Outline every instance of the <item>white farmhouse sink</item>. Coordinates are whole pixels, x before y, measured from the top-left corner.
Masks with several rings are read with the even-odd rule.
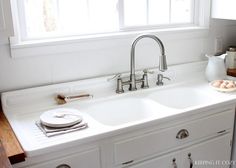
[[[148,98],[155,101],[160,104],[171,108],[182,109],[196,106],[203,105],[210,102],[214,98],[206,93],[202,92],[201,91],[190,87],[186,87],[182,86],[183,87],[175,87],[162,90],[149,94],[150,95],[146,97]]]
[[[169,116],[178,113],[179,110],[189,108],[193,108],[211,103],[215,98],[206,92],[201,91],[201,89],[190,86],[183,85],[179,86],[167,87],[166,88],[149,91],[137,92],[131,95],[127,95],[122,98],[121,97],[103,101],[99,103],[94,104],[86,108],[84,111],[97,121],[105,125],[112,126],[117,126],[125,124],[131,124],[135,122],[140,122],[146,120],[153,119],[157,119]]]
[[[87,110],[86,108],[86,113],[88,114],[100,123],[111,126],[115,126],[124,124],[143,120],[148,119],[162,115],[166,115],[162,113],[158,114],[159,108],[158,109],[158,104],[153,101],[149,99],[135,98],[122,98],[124,99],[110,100],[90,106]]]

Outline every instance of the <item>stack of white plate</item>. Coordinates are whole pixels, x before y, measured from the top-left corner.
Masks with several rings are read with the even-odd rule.
[[[79,112],[77,109],[65,108],[57,108],[59,109],[55,109],[47,111],[46,111],[40,116],[40,120],[41,124],[45,125],[46,126],[55,128],[68,127],[79,123],[82,122],[82,118],[80,114],[79,116]]]

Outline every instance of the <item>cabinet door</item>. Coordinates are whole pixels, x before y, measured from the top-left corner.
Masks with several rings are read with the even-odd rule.
[[[221,136],[192,146],[183,150],[182,154],[183,164],[182,168],[229,168],[229,164],[231,152],[231,143],[230,145],[231,139],[231,134],[226,134]]]
[[[151,159],[147,161],[140,163],[136,165],[131,166],[130,168],[177,168],[181,166],[179,166],[181,163],[180,152],[172,152],[174,153],[164,155],[153,159]]]

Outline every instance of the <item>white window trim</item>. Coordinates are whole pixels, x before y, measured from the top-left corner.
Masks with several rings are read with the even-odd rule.
[[[114,33],[103,34],[80,36],[75,36],[63,38],[59,38],[24,42],[19,41],[19,33],[17,25],[18,20],[16,18],[16,13],[13,12],[14,36],[10,38],[10,42],[11,54],[12,58],[15,58],[31,56],[43,56],[48,55],[63,54],[77,52],[88,50],[107,49],[115,45],[122,45],[122,41],[127,40],[132,41],[137,35],[147,33],[155,34],[162,39],[167,40],[175,40],[188,38],[192,38],[207,37],[208,35],[209,28],[210,12],[211,0],[195,0],[200,2],[198,3],[200,11],[194,16],[200,16],[197,18],[197,25],[193,25],[191,26],[178,28],[174,27],[159,29],[145,30],[129,31]],[[17,8],[16,4],[12,3],[12,8]],[[15,0],[11,0],[12,2]]]
[[[10,4],[8,0],[0,0],[0,38],[1,36],[0,41],[0,45],[6,44],[10,41],[8,41],[8,37],[13,35],[14,34],[13,30],[13,26],[11,21],[12,19],[11,12],[11,8]]]

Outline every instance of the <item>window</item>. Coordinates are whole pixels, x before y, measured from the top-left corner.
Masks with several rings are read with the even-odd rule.
[[[123,20],[123,25],[124,27],[135,26],[156,25],[169,24],[174,24],[193,23],[194,5],[194,0],[137,0],[123,0],[123,6],[122,4],[123,12],[122,18]]]
[[[181,26],[192,25],[196,23],[196,18],[198,7],[197,2],[200,0],[16,0],[18,11],[17,12],[20,36],[22,41],[37,39],[41,39],[50,38],[80,35],[88,35],[102,33],[106,33],[126,31],[135,30],[152,29],[160,27],[168,27],[172,26],[176,27]]]

